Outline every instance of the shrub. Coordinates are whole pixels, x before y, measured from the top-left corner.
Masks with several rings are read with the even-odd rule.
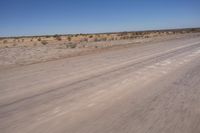
[[[56,35],[53,36],[56,40],[61,41],[62,40],[61,36],[56,34]]]
[[[48,44],[48,42],[44,40],[40,43],[42,43],[44,45]]]
[[[56,40],[61,41],[62,40],[61,36],[57,36],[56,39]]]
[[[5,43],[9,43],[8,42],[7,40],[3,40],[4,45]]]
[[[112,37],[108,40],[110,41],[115,40],[115,39],[116,38]]]
[[[93,35],[90,35],[89,38],[93,38]]]
[[[94,39],[94,42],[98,42],[99,40],[96,36]]]
[[[69,48],[76,48],[77,46],[77,44],[71,43],[69,44],[67,44],[66,47]]]
[[[88,38],[84,38],[80,41],[83,42],[88,42]]]
[[[45,38],[50,38],[50,36],[45,36]]]
[[[81,34],[76,34],[73,36],[77,37]]]
[[[101,41],[106,41],[107,39],[108,38],[105,37],[101,38]]]
[[[6,40],[3,41],[4,44],[9,42]]]
[[[69,40],[67,41],[71,41],[71,37],[69,35],[67,39]]]
[[[16,42],[15,44],[14,42],[13,46],[17,46]]]
[[[38,38],[38,41],[41,41],[41,38]]]

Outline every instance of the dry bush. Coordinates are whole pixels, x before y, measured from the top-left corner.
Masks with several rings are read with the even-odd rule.
[[[100,40],[101,41],[106,41],[108,39],[106,37],[102,37]]]
[[[56,39],[56,40],[61,41],[62,40],[61,36],[57,36]]]
[[[8,41],[7,40],[3,40],[3,44],[8,43]]]
[[[139,35],[141,35],[141,33],[139,32],[134,33],[138,36]]]
[[[114,37],[111,37],[107,38],[107,41],[111,41],[114,40]]]
[[[120,40],[125,40],[126,38],[126,36],[122,36],[121,35]]]
[[[15,42],[13,45],[14,47],[18,45],[16,44]]]
[[[36,40],[40,41],[43,39],[39,38]]]
[[[74,37],[78,37],[79,35],[80,34],[75,34]]]
[[[89,41],[88,38],[85,38],[84,41],[87,42]]]
[[[89,38],[93,38],[93,35],[90,35]]]
[[[129,39],[135,39],[135,36],[131,35],[130,34]]]
[[[77,44],[73,43],[69,43],[71,44],[66,44],[66,48],[76,48],[77,46]]]
[[[50,38],[50,36],[45,36],[45,38]]]
[[[43,45],[47,45],[49,43],[45,40],[41,41],[41,42]]]
[[[67,38],[68,41],[71,41],[72,39],[69,35]]]
[[[94,39],[94,42],[98,42],[99,40],[98,36],[97,38],[96,36]]]
[[[88,38],[84,38],[79,41],[81,42],[88,42]]]

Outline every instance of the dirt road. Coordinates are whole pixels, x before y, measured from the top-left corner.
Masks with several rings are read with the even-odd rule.
[[[0,132],[3,133],[96,133],[200,133],[200,37],[176,39],[169,41],[145,44],[141,44],[131,47],[115,50],[106,51],[99,53],[82,56],[26,66],[15,68],[0,70]]]

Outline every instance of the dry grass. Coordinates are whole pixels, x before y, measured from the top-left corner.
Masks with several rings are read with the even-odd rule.
[[[4,38],[0,38],[0,44],[1,48],[3,46],[13,45],[18,46],[36,46],[36,44],[41,44],[43,45],[60,43],[58,44],[69,44],[69,48],[73,48],[77,46],[70,46],[73,44],[77,44],[91,42],[111,41],[116,40],[124,40],[143,39],[150,38],[154,37],[161,36],[176,34],[180,34],[191,33],[200,32],[200,29],[198,28],[195,29],[191,29],[173,30],[169,30],[153,31],[133,32],[123,32],[113,33],[93,34],[84,34],[66,35],[62,35],[46,36],[42,36],[22,37]]]

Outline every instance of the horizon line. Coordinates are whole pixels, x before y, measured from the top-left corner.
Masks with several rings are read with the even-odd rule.
[[[135,30],[125,31],[121,31],[105,32],[99,32],[91,33],[93,32],[89,33],[91,32],[85,33],[66,33],[50,34],[42,34],[28,35],[24,35],[8,36],[10,35],[6,36],[0,36],[1,40],[3,38],[19,38],[26,37],[24,38],[33,37],[42,37],[49,36],[49,37],[57,35],[60,36],[78,35],[84,35],[99,34],[113,34],[127,32],[129,33],[134,32],[149,32],[160,31],[164,31],[179,30],[183,30],[196,29],[200,29],[200,27],[184,27],[182,28],[165,28],[155,29],[141,30],[137,30],[133,31]]]

